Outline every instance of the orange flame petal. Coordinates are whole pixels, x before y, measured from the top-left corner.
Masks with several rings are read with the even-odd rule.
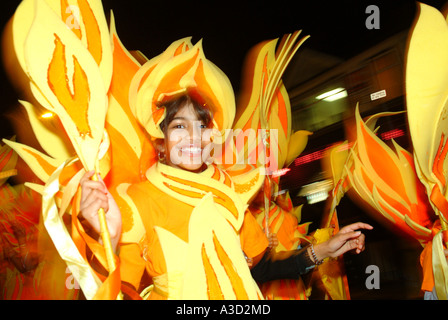
[[[86,32],[86,36],[88,44],[88,49],[91,54],[98,65],[100,65],[102,58],[102,46],[101,35],[98,23],[92,10],[86,0],[78,0],[78,3],[80,10],[84,23]]]
[[[61,0],[61,17],[62,21],[66,21],[67,22],[71,19],[73,19],[73,25],[79,25],[79,21],[78,21],[76,16],[72,11],[68,10],[66,10],[70,7],[68,3],[68,0]],[[78,26],[77,28],[71,28],[71,29],[78,39],[82,39],[82,35],[81,30]]]
[[[214,121],[218,124],[218,127],[222,127],[224,119],[223,113],[224,107],[220,105],[219,101],[216,97],[214,93],[207,80],[207,78],[204,72],[204,67],[202,61],[200,61],[196,72],[194,77],[196,82],[201,91],[200,95],[203,100],[206,97],[212,101],[203,101],[208,105],[214,106],[214,112],[213,117]]]
[[[219,282],[212,266],[206,253],[204,245],[203,245],[201,250],[202,258],[203,263],[206,277],[208,297],[211,300],[223,300],[223,294],[219,284]]]
[[[13,154],[13,150],[11,149],[7,152],[6,156],[2,155],[2,160],[0,162],[0,171],[2,171],[8,163],[11,158]]]
[[[243,282],[239,275],[236,273],[234,268],[233,263],[226,253],[224,249],[218,240],[214,233],[213,240],[217,254],[232,284],[232,287],[236,296],[236,299],[242,299],[247,300],[248,298],[246,290],[245,290]]]
[[[368,133],[364,123],[362,123],[361,127],[361,133],[366,145],[366,151],[368,158],[377,174],[383,179],[386,184],[390,186],[401,196],[406,199],[407,199],[405,186],[404,186],[402,178],[399,174],[400,170],[391,158],[390,154]]]
[[[65,46],[57,35],[55,33],[55,49],[48,70],[48,85],[57,98],[60,103],[65,109],[77,127],[80,136],[91,135],[91,130],[88,121],[88,117],[87,115],[90,97],[90,92],[86,74],[80,65],[77,59],[73,56],[74,65],[73,84],[74,92],[72,95],[68,82],[68,78],[66,65]],[[61,79],[62,75],[66,77]]]
[[[87,44],[87,48],[98,65],[100,65],[102,58],[102,48],[101,35],[98,23],[93,12],[91,8],[86,0],[78,0],[79,13],[83,18],[85,28]],[[74,19],[74,25],[79,26],[71,28],[71,29],[76,36],[80,39],[82,39],[82,32],[75,14],[71,11],[66,9],[70,7],[67,0],[61,0],[61,16],[63,21],[67,21],[70,19]]]

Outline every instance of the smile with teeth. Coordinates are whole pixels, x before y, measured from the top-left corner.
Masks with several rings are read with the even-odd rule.
[[[180,148],[179,148],[182,153],[183,154],[193,156],[197,156],[202,154],[202,148],[197,146],[184,146]]]

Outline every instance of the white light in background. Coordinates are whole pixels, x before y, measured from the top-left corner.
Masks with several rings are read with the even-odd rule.
[[[329,196],[329,192],[333,189],[333,182],[329,179],[316,182],[306,185],[302,186],[301,190],[298,192],[297,196],[306,197],[308,204],[311,204],[326,200]]]
[[[292,169],[288,168],[283,168],[278,170],[277,170],[273,172],[272,176],[275,177],[283,176],[284,175]]]
[[[51,118],[55,115],[53,113],[49,112],[43,114],[42,113],[41,118]]]
[[[313,204],[322,201],[326,200],[329,197],[328,192],[320,191],[306,196],[308,204]]]
[[[331,102],[348,96],[347,91],[343,88],[339,87],[339,88],[334,89],[324,93],[316,97],[317,100],[322,100]]]

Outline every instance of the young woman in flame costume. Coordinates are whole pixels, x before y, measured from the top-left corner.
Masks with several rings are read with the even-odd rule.
[[[155,283],[150,298],[215,299],[247,299],[262,298],[251,276],[244,254],[253,260],[254,277],[260,281],[283,278],[296,278],[316,263],[309,247],[302,251],[291,251],[288,255],[294,255],[294,259],[277,258],[269,254],[267,238],[234,189],[234,185],[229,175],[214,165],[201,160],[211,140],[204,139],[205,134],[196,137],[193,131],[201,132],[209,126],[209,116],[204,112],[204,120],[200,116],[201,105],[192,101],[187,95],[166,104],[166,108],[172,108],[179,111],[167,112],[167,124],[162,123],[166,137],[160,149],[165,155],[146,172],[147,181],[128,187],[127,193],[139,210],[144,228],[139,242],[135,244],[133,249],[121,247],[122,280],[139,287],[145,269]],[[120,212],[102,183],[90,180],[92,172],[88,172],[81,181],[83,192],[80,209],[83,215],[99,233],[96,215],[101,206],[107,211],[113,243],[119,243],[121,225]],[[336,256],[348,250],[355,249],[359,252],[363,249],[363,237],[356,229],[370,227],[361,223],[350,226],[341,234],[328,242],[313,247],[318,261],[330,256]],[[179,131],[175,141],[171,138],[174,130],[184,131],[183,137]],[[182,159],[178,162],[172,159],[178,156]],[[133,271],[125,271],[128,265]]]
[[[45,185],[33,186],[43,194],[43,217],[45,226],[59,253],[75,276],[87,299],[115,298],[123,283],[129,283],[147,299],[257,299],[263,298],[253,278],[263,281],[278,277],[295,277],[328,256],[337,256],[349,250],[361,251],[364,247],[364,236],[356,229],[371,228],[361,222],[348,226],[330,240],[298,252],[291,252],[288,259],[278,259],[267,251],[268,241],[246,206],[261,188],[269,190],[269,173],[297,155],[297,136],[292,139],[289,99],[280,79],[289,61],[303,41],[296,42],[299,32],[286,36],[275,51],[277,40],[264,42],[255,48],[248,60],[249,69],[237,116],[233,91],[229,81],[222,71],[204,57],[201,41],[193,46],[188,37],[175,42],[160,55],[141,65],[121,44],[112,25],[108,31],[100,0],[78,0],[79,10],[75,23],[82,28],[67,28],[68,16],[61,0],[36,1],[24,0],[16,13],[12,25],[15,55],[32,89],[30,100],[57,114],[63,129],[58,136],[44,130],[32,110],[35,106],[24,103],[39,141],[51,158],[23,145],[9,143],[29,164]],[[277,129],[276,143],[269,143],[256,132],[255,139],[236,146],[227,129],[260,129],[266,130],[272,137]],[[110,241],[89,236],[88,225],[96,232],[104,234],[105,228],[98,223],[98,211],[104,208]],[[109,272],[107,279],[88,265],[93,261],[101,263]],[[67,231],[60,218],[66,211],[71,214],[71,236]],[[258,146],[264,146],[261,153],[255,153],[254,161],[237,161],[241,153],[253,156]],[[54,142],[67,136],[63,144],[71,143],[67,151]],[[208,153],[211,138],[214,143],[213,162]],[[245,255],[252,259],[252,273],[246,262]],[[118,256],[110,258],[109,244]],[[142,291],[149,283],[154,286]],[[271,161],[267,168],[267,154]],[[26,54],[32,47],[33,55]],[[145,273],[151,280],[145,282]],[[91,260],[89,252],[97,259]],[[91,180],[98,175],[99,181]],[[283,272],[274,276],[276,270]],[[270,157],[277,152],[279,157]]]
[[[140,287],[143,273],[147,271],[154,284],[149,297],[155,299],[256,299],[262,298],[244,257],[253,259],[252,274],[258,282],[281,278],[296,278],[320,261],[329,256],[337,256],[353,248],[359,252],[364,249],[364,236],[357,229],[371,227],[361,223],[348,226],[330,241],[299,251],[292,251],[278,258],[267,250],[268,241],[261,228],[247,209],[247,203],[258,188],[251,188],[249,193],[239,193],[231,176],[214,164],[210,164],[212,148],[217,154],[217,147],[212,144],[210,131],[215,124],[215,129],[223,129],[216,123],[233,122],[225,116],[234,113],[229,107],[233,105],[230,99],[226,105],[215,98],[219,92],[226,92],[229,97],[233,96],[229,82],[225,79],[216,83],[202,84],[208,91],[199,86],[181,87],[180,82],[195,83],[188,80],[189,72],[200,79],[200,74],[193,74],[192,69],[207,65],[219,72],[203,55],[201,47],[199,43],[190,49],[171,57],[165,63],[170,64],[177,60],[183,63],[174,63],[178,67],[164,70],[162,75],[153,74],[161,64],[154,67],[149,61],[134,78],[134,88],[138,86],[133,112],[152,137],[156,137],[153,142],[160,159],[146,171],[146,181],[129,186],[126,191],[132,204],[139,211],[142,225],[134,243],[119,245],[122,280],[130,283],[136,288]],[[80,209],[83,217],[89,221],[96,231],[100,231],[96,216],[100,207],[106,210],[113,245],[120,243],[121,225],[120,212],[103,183],[90,180],[93,172],[89,172],[81,180],[82,192]],[[258,172],[253,183],[260,187],[264,176]],[[180,50],[187,43],[175,43],[176,50],[170,48],[164,54]],[[167,86],[161,90],[163,82]],[[178,83],[172,77],[180,79]],[[188,69],[181,71],[188,64]]]

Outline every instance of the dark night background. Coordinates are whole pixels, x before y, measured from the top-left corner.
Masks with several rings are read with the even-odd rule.
[[[203,38],[203,45],[206,56],[224,71],[230,79],[237,94],[239,88],[239,84],[244,57],[251,47],[261,41],[280,37],[284,34],[303,29],[303,34],[308,34],[312,37],[305,42],[304,46],[345,60],[350,58],[392,35],[409,27],[414,19],[416,8],[416,2],[411,0],[377,1],[355,0],[325,1],[287,1],[283,0],[263,1],[184,1],[102,0],[107,17],[113,8],[118,33],[125,46],[130,50],[140,50],[148,57],[152,57],[160,53],[175,40],[188,36],[193,36],[193,43]],[[11,133],[5,113],[15,107],[17,98],[2,69],[0,81],[1,85],[1,108],[2,112],[0,132],[3,137]],[[365,23],[367,18],[366,7],[372,4],[377,5],[380,10],[380,29],[367,30]],[[2,29],[20,2],[16,0],[2,0],[0,4],[0,25]],[[422,1],[440,9],[444,1]]]

